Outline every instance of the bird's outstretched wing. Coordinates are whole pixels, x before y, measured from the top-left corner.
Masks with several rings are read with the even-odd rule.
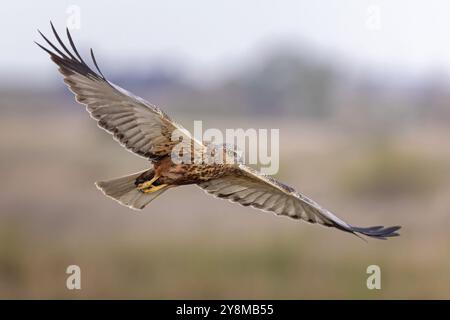
[[[355,234],[357,233],[379,239],[385,239],[389,237],[398,236],[399,226],[389,227],[378,226],[374,227],[362,228],[352,226],[342,220],[307,197],[297,192],[292,188],[283,184],[272,178],[261,174],[254,170],[244,165],[240,165],[231,173],[221,178],[215,179],[199,184],[199,186],[209,193],[221,198],[236,202],[244,206],[249,206],[266,211],[274,212],[275,214],[288,216],[292,218],[305,220],[311,223],[317,223],[329,227],[334,227],[347,232]]]
[[[192,138],[188,131],[171,119],[157,107],[117,86],[107,80],[99,69],[91,48],[91,57],[98,72],[93,71],[84,61],[76,49],[68,29],[66,30],[72,53],[58,35],[52,23],[51,25],[54,35],[61,48],[59,48],[52,43],[39,31],[43,38],[51,48],[51,50],[36,42],[37,45],[50,54],[51,59],[59,66],[59,71],[64,75],[64,81],[75,95],[77,101],[85,106],[93,118],[97,120],[99,126],[113,135],[118,142],[129,150],[145,158],[156,160],[170,154],[174,146],[180,142],[179,138],[189,139],[196,149],[203,148],[202,144]],[[177,140],[172,139],[175,129]]]

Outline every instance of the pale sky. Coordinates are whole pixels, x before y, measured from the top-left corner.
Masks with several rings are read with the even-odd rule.
[[[115,1],[18,1],[2,3],[0,25],[1,44],[0,77],[1,82],[43,82],[54,77],[54,66],[48,63],[48,59],[32,42],[39,39],[36,28],[50,35],[49,19],[53,21],[56,28],[62,32],[70,15],[67,11],[74,4],[80,9],[81,28],[72,32],[76,42],[86,57],[88,47],[93,47],[100,64],[111,70],[119,66],[139,69],[140,65],[151,66],[161,62],[173,61],[175,67],[182,66],[198,77],[208,79],[222,75],[250,61],[254,54],[271,43],[288,42],[294,45],[309,45],[330,59],[343,60],[353,67],[375,70],[387,70],[416,76],[435,71],[450,75],[450,1],[409,1],[403,0],[371,1],[359,0],[333,1],[329,0],[311,1],[289,0],[280,1],[254,0],[239,1],[233,0],[219,1],[215,0]]]

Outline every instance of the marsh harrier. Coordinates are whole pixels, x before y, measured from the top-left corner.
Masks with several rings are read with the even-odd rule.
[[[91,57],[97,71],[93,71],[85,62],[77,50],[68,29],[67,34],[70,48],[61,40],[51,23],[51,27],[59,47],[55,45],[39,32],[51,49],[36,43],[50,55],[52,61],[57,64],[66,84],[75,95],[77,101],[85,106],[91,117],[97,121],[99,127],[110,133],[120,144],[134,153],[149,160],[152,165],[150,169],[107,181],[96,182],[97,187],[106,195],[124,205],[137,210],[142,209],[154,199],[170,188],[194,183],[209,193],[217,197],[248,206],[305,221],[339,229],[356,235],[360,234],[379,239],[384,239],[398,235],[399,226],[389,227],[378,226],[365,228],[355,227],[345,222],[304,195],[268,176],[262,174],[246,166],[240,161],[221,163],[207,163],[195,161],[190,163],[176,163],[172,161],[171,152],[180,141],[172,139],[174,131],[181,131],[190,138],[190,134],[157,107],[117,86],[107,80],[98,67],[91,48]],[[193,150],[201,156],[207,151],[206,145],[191,138]],[[224,147],[222,151],[235,156],[234,150]]]

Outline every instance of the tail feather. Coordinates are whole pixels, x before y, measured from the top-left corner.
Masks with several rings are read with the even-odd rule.
[[[121,204],[136,210],[141,210],[149,203],[168,189],[162,189],[153,193],[143,193],[137,189],[135,183],[137,178],[142,174],[149,170],[146,170],[126,176],[104,181],[97,182],[95,183],[98,189],[99,189],[107,196],[117,201]]]

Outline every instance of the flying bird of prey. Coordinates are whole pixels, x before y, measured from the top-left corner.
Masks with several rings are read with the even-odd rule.
[[[106,195],[124,205],[137,210],[142,209],[154,199],[171,188],[184,185],[195,184],[209,193],[217,197],[265,211],[331,227],[356,235],[360,234],[379,239],[384,239],[398,235],[399,226],[389,227],[378,226],[365,228],[355,227],[345,222],[307,197],[288,186],[268,176],[262,174],[244,165],[241,160],[231,163],[183,163],[173,162],[171,156],[172,151],[179,141],[173,141],[172,134],[177,130],[184,132],[191,138],[193,149],[203,155],[207,149],[205,144],[194,139],[178,124],[157,107],[108,81],[101,72],[91,49],[91,56],[97,72],[92,70],[78,53],[68,29],[66,30],[70,48],[63,42],[51,23],[52,30],[60,47],[55,45],[39,32],[51,49],[47,48],[36,42],[37,45],[50,54],[51,60],[57,64],[66,84],[75,95],[77,101],[85,106],[91,117],[97,121],[98,126],[110,133],[123,146],[134,153],[149,160],[152,165],[150,169],[107,181],[96,182],[97,187]],[[218,146],[219,153],[222,147],[224,152],[237,157],[235,151],[226,147]]]

